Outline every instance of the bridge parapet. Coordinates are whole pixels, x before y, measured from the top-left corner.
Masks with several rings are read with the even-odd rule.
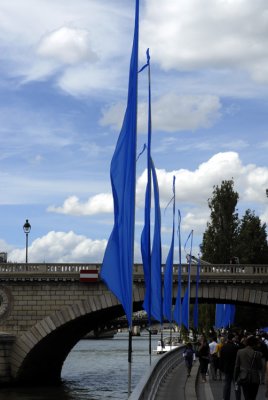
[[[80,270],[96,270],[100,272],[101,264],[97,263],[9,263],[0,263],[0,280],[15,280],[26,279],[33,280],[38,279],[53,280],[57,278],[57,280],[65,279],[74,281],[79,279]],[[268,265],[230,264],[210,264],[206,265],[201,265],[200,272],[200,280],[205,281],[210,280],[214,281],[216,280],[223,281],[227,279],[239,282],[248,281],[257,281],[268,282]],[[143,268],[142,264],[134,264],[133,269],[133,277],[134,281],[140,282],[144,281]],[[187,279],[188,275],[188,264],[182,264],[182,279],[184,283]],[[193,264],[191,268],[191,280],[195,282],[197,273],[197,265]],[[176,283],[178,276],[178,264],[174,264],[173,269],[173,278]],[[161,272],[164,273],[164,265]]]

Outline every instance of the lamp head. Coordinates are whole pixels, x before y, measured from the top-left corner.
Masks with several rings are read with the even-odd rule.
[[[30,233],[31,227],[31,226],[27,218],[26,221],[24,225],[23,226],[24,233],[26,234]]]

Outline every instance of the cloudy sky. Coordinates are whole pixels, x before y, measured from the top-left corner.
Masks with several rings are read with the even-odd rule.
[[[0,251],[7,251],[9,260],[21,262],[25,261],[25,235],[22,227],[27,217],[32,227],[29,238],[29,262],[101,262],[106,244],[113,225],[113,207],[109,174],[110,163],[121,126],[126,103],[129,63],[133,34],[134,0],[0,0],[0,182],[1,186],[0,207],[1,216]],[[171,240],[171,209],[164,210],[172,195],[172,178],[176,175],[176,206],[182,213],[182,241],[186,240],[190,231],[194,229],[194,253],[198,254],[198,248],[209,217],[208,200],[215,185],[220,185],[222,180],[233,178],[239,195],[238,210],[241,217],[247,208],[254,209],[264,222],[268,222],[268,200],[264,192],[268,185],[268,6],[266,0],[140,0],[140,66],[144,65],[146,48],[150,48],[151,58],[153,127],[152,152],[159,180],[162,211],[163,263]],[[144,192],[146,181],[146,158],[144,154],[137,162],[136,237],[135,260],[140,261],[139,238],[143,223]],[[147,72],[142,72],[139,81],[138,152],[146,141],[147,85]]]

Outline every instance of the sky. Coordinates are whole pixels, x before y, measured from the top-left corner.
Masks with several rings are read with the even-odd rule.
[[[0,251],[8,252],[8,261],[24,263],[26,238],[23,229],[26,218],[30,223],[28,262],[102,262],[104,251],[113,226],[113,205],[110,180],[110,163],[121,127],[126,104],[129,67],[134,25],[135,0],[0,0],[0,183],[1,187],[0,206]],[[237,208],[241,218],[249,207],[265,224],[268,220],[268,199],[265,193],[268,183],[267,151],[268,147],[268,8],[267,0],[140,0],[139,65],[143,66],[146,61],[146,49],[150,48],[152,97],[152,155],[157,171],[161,202],[163,264],[171,242],[172,206],[167,207],[172,195],[172,180],[176,176],[176,209],[180,210],[182,218],[181,228],[182,244],[193,229],[193,254],[197,255],[210,214],[208,203],[215,185],[220,186],[223,180],[234,179],[234,189],[240,194]],[[140,236],[144,221],[144,202],[146,179],[146,157],[144,153],[137,162],[135,245],[135,262],[140,262]],[[146,70],[139,74],[138,153],[147,139],[147,94],[148,76]],[[174,262],[178,262],[178,250],[176,245]]]

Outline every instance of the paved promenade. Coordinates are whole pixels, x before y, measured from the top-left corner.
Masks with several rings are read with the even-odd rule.
[[[157,393],[156,400],[192,400],[196,400],[196,396],[195,385],[197,379],[199,362],[195,362],[193,366],[191,376],[187,378],[187,372],[184,363],[184,359],[182,359],[182,363],[177,366],[167,377],[164,383],[159,388]]]
[[[219,380],[215,381],[207,377],[207,383],[202,383],[198,373],[199,362],[197,360],[194,364],[191,375],[188,379],[186,371],[183,364],[181,364],[168,375],[165,381],[158,390],[156,400],[221,400],[223,391],[223,381]],[[257,400],[265,400],[265,385],[260,385]],[[231,400],[235,400],[234,392],[234,388],[232,388],[231,395]],[[244,400],[243,393],[240,400]]]
[[[208,377],[208,381],[205,383],[200,382],[200,380],[198,381],[197,390],[197,399],[200,400],[220,400],[222,399],[223,387],[223,382],[225,381],[216,381],[210,380]],[[260,384],[258,393],[257,400],[265,400],[265,385],[261,385]],[[235,400],[234,389],[235,388],[232,388],[231,393],[231,400]],[[244,400],[244,397],[242,393],[241,398],[241,400]]]

